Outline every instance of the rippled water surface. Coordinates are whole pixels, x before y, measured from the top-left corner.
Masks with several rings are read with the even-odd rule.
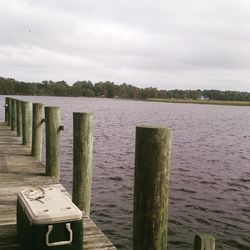
[[[195,233],[209,232],[216,236],[216,249],[250,249],[250,107],[240,107],[160,103],[90,98],[31,97],[17,97],[17,98],[61,107],[62,123],[65,127],[62,137],[62,166],[61,181],[68,190],[72,190],[72,112],[94,112],[94,151],[93,174],[92,203],[92,218],[96,223],[119,249],[132,249],[132,215],[135,126],[140,124],[147,125],[159,125],[172,128],[173,132],[171,171],[168,249],[192,249],[193,239]],[[2,105],[5,99],[1,97]]]

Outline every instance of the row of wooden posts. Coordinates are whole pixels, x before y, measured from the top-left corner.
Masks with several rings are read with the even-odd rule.
[[[12,131],[16,131],[17,135],[22,138],[22,144],[25,145],[31,146],[31,155],[35,157],[38,161],[41,161],[42,151],[42,143],[43,123],[45,123],[46,153],[46,175],[55,177],[58,182],[60,177],[60,132],[65,128],[61,126],[60,115],[60,107],[44,107],[44,105],[40,103],[32,103],[6,97],[5,110],[5,123],[10,126]],[[91,181],[92,179],[92,158],[93,136],[93,115],[89,113],[73,113],[74,125],[74,133],[73,131],[74,143],[73,148],[74,154],[73,161],[74,159],[73,182],[73,193],[72,198],[74,202],[80,209],[85,211],[89,216],[90,212]]]
[[[170,162],[171,130],[166,128],[144,126],[136,127],[135,171],[134,197],[133,236],[133,250],[167,250],[168,205]],[[40,103],[32,103],[6,97],[5,108],[5,123],[11,127],[11,130],[16,131],[17,135],[22,138],[22,144],[31,146],[31,155],[40,161],[42,152],[42,138],[43,124],[45,121],[46,153],[46,175],[53,176],[59,181],[60,175],[60,131],[64,130],[60,122],[60,107],[45,107]],[[73,113],[73,182],[72,201],[82,210],[90,215],[92,173],[93,131],[93,115],[90,113]],[[209,235],[196,235],[194,242],[194,250],[215,250],[215,241],[213,237]]]

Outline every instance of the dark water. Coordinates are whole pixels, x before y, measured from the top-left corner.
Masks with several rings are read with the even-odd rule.
[[[62,182],[71,192],[72,178],[72,112],[94,112],[94,156],[92,202],[92,218],[96,223],[109,237],[119,249],[132,249],[132,211],[135,126],[140,124],[147,125],[159,125],[169,127],[173,129],[170,195],[169,230],[168,249],[192,249],[194,233],[212,233],[216,238],[216,249],[250,249],[250,107],[240,107],[218,106],[183,104],[174,104],[87,98],[23,97],[18,98],[35,102],[41,102],[47,105],[57,105],[61,107],[62,123],[65,127],[62,137]],[[2,105],[5,100],[1,97]]]

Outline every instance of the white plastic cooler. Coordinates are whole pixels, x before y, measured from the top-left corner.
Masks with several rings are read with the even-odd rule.
[[[58,249],[62,250],[66,249],[69,250],[82,250],[83,238],[82,213],[63,192],[56,188],[49,188],[31,187],[19,192],[17,206],[17,228],[19,237],[22,244],[27,250],[37,250]]]

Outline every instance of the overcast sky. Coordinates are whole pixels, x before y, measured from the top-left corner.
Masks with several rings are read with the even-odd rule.
[[[14,78],[18,80],[41,82],[43,80],[64,80],[71,84],[78,80],[89,80],[93,82],[111,80],[118,84],[125,82],[140,87],[152,86],[161,89],[212,89],[250,91],[250,0],[156,0],[152,1],[144,0],[0,0],[0,76]]]

